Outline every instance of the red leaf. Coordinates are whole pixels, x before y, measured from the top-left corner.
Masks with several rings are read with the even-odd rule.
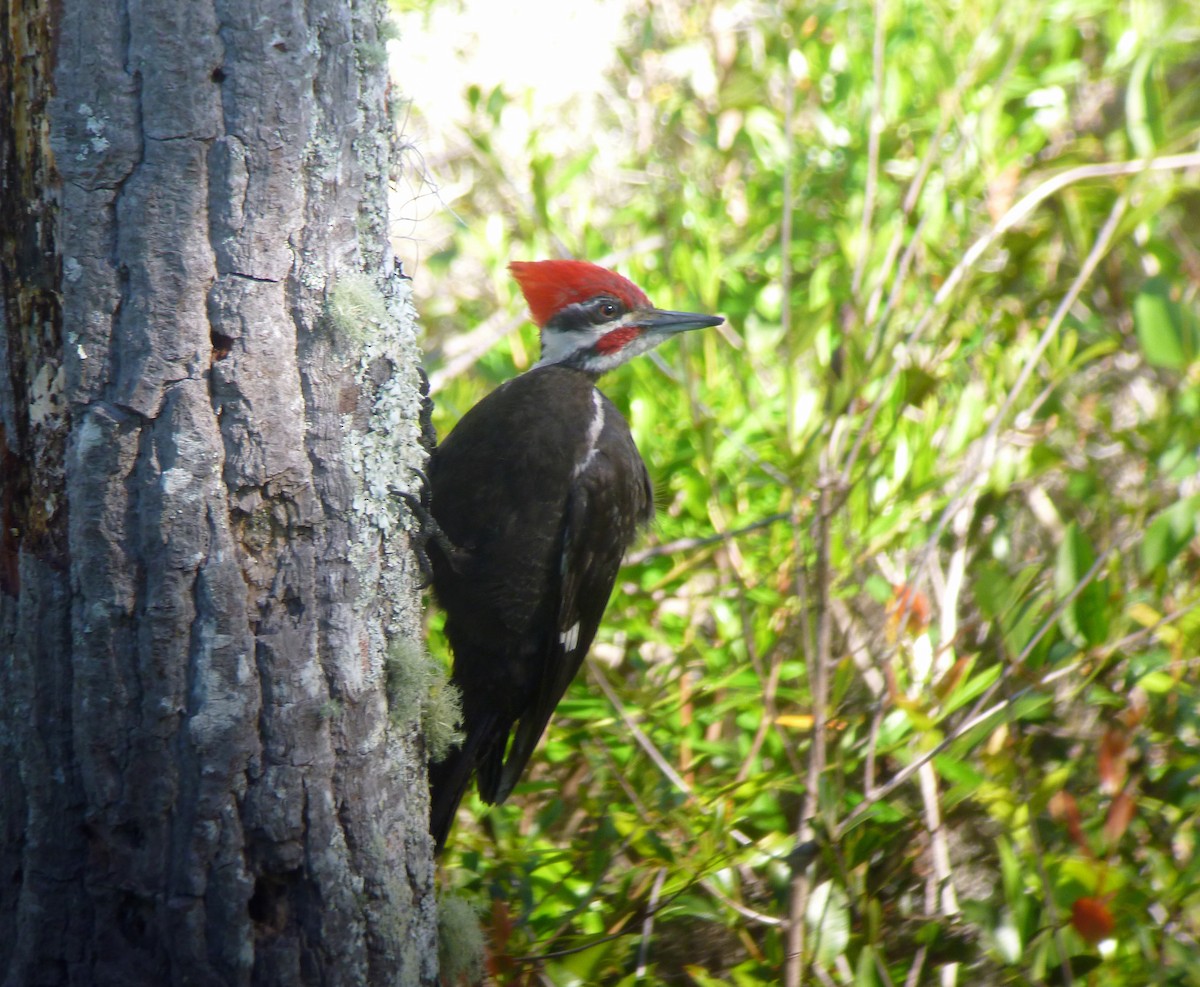
[[[928,597],[922,592],[904,584],[895,584],[893,588],[893,596],[888,605],[889,620],[888,625],[889,632],[893,638],[897,636],[902,622],[905,629],[911,635],[918,635],[928,628],[930,621],[930,605]]]
[[[1080,936],[1090,943],[1095,943],[1110,937],[1115,927],[1115,921],[1103,900],[1092,897],[1081,897],[1073,903],[1071,923]]]
[[[1112,801],[1109,807],[1103,830],[1108,846],[1112,847],[1119,840],[1126,830],[1136,811],[1136,804],[1128,789],[1124,789]]]
[[[507,903],[499,898],[493,898],[489,931],[490,947],[486,960],[486,966],[489,973],[494,976],[514,973],[517,967],[515,960],[509,948],[509,944],[514,928],[514,924]]]
[[[1077,802],[1071,794],[1065,791],[1060,791],[1051,798],[1049,808],[1053,819],[1065,822],[1070,838],[1082,850],[1090,856],[1091,850],[1082,831],[1081,818]]]
[[[1111,795],[1117,793],[1123,787],[1127,772],[1128,736],[1122,727],[1109,727],[1102,738],[1098,754],[1098,766],[1101,793]]]

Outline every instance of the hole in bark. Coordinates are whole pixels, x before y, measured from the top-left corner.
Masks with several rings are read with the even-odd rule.
[[[145,843],[145,836],[141,827],[136,822],[128,822],[117,825],[113,830],[113,835],[124,848],[140,849]]]
[[[260,934],[277,934],[287,928],[290,912],[290,890],[298,878],[298,871],[292,871],[282,875],[274,874],[260,875],[256,881],[255,889],[248,903],[248,912],[251,919],[256,925]]]
[[[124,938],[132,945],[143,947],[148,944],[148,931],[153,923],[153,904],[149,899],[127,892],[121,895],[117,908],[117,923]]]
[[[217,331],[213,330],[210,334],[212,349],[212,358],[213,362],[225,359],[230,353],[234,342],[233,338]]]
[[[216,84],[219,84],[226,80],[226,75],[224,71],[221,67],[216,67],[211,74],[211,81]]]

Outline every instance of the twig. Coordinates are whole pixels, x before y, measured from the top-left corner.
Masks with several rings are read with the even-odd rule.
[[[1147,172],[1183,170],[1190,168],[1200,168],[1200,151],[1153,158],[1085,165],[1069,169],[1045,180],[1010,208],[993,227],[973,243],[939,289],[930,308],[935,310],[949,297],[965,274],[1003,234],[1026,219],[1041,203],[1066,187],[1088,179],[1135,175]]]
[[[627,556],[624,563],[628,565],[636,565],[655,557],[680,552],[685,552],[734,539],[748,533],[767,527],[780,521],[787,520],[791,515],[786,512],[780,512],[763,518],[742,527],[701,537],[678,539],[671,542],[649,546]]]
[[[917,987],[920,981],[920,977],[927,954],[927,947],[923,945],[916,950],[913,962],[909,970],[904,987]]]
[[[1017,379],[1009,390],[1004,402],[994,416],[985,434],[974,443],[973,454],[960,474],[960,480],[929,535],[914,567],[913,582],[918,580],[951,518],[961,509],[963,502],[985,479],[998,448],[997,435],[1049,344],[1056,337],[1063,322],[1107,251],[1128,203],[1128,192],[1118,197],[1081,268],[1057,307],[1032,352],[1027,356]],[[1196,162],[1200,166],[1200,155],[1196,155]]]
[[[837,840],[850,830],[872,806],[889,795],[960,738],[991,718],[1009,709],[1017,700],[1035,689],[1049,684],[1074,671],[1081,663],[1077,660],[1043,676],[1040,680],[984,710],[974,713],[947,734],[943,740],[901,769],[888,781],[876,789],[866,792],[862,801],[838,824],[831,828],[831,838]],[[1092,580],[1113,553],[1111,547],[1099,557],[1079,581],[1047,617],[1013,663],[1013,667],[1021,667],[1041,638],[1058,620],[1067,607]],[[1004,680],[1003,676],[984,693],[975,705],[976,711],[1000,689]]]
[[[878,182],[880,137],[883,126],[882,93],[884,82],[884,44],[886,13],[886,0],[874,0],[874,16],[875,24],[872,53],[873,61],[872,105],[869,117],[868,134],[868,169],[864,189],[864,202],[860,226],[859,252],[852,278],[851,293],[857,300],[870,252],[870,235]]]
[[[678,790],[692,799],[697,806],[709,812],[708,808],[696,797],[693,789],[688,783],[670,763],[649,737],[643,732],[615,692],[602,669],[589,654],[587,665],[595,681],[635,740],[659,770]],[[729,835],[742,846],[750,846],[754,841],[738,829],[734,828],[729,831]]]
[[[785,921],[778,917],[765,914],[750,908],[738,902],[726,895],[714,884],[703,879],[701,883],[709,893],[719,901],[743,917],[762,925],[777,927],[784,925]]]
[[[1067,170],[1043,182],[1008,210],[1002,218],[973,243],[945,281],[924,313],[907,335],[902,348],[907,349],[927,332],[945,302],[965,275],[996,240],[1032,213],[1035,208],[1052,195],[1073,184],[1093,178],[1135,175],[1145,171],[1166,171],[1200,167],[1200,151],[1148,160],[1144,159],[1083,166]],[[904,369],[904,361],[896,359],[880,391],[881,397],[872,403],[842,470],[844,482],[848,484],[853,470],[867,437],[872,434],[873,421],[883,404],[883,398],[890,390],[890,386]]]
[[[1000,23],[1007,13],[1002,8],[974,44],[967,66],[957,78],[949,99],[945,103],[938,127],[930,139],[918,170],[910,183],[901,207],[901,215],[905,221],[894,235],[868,305],[864,323],[873,328],[867,363],[873,363],[883,342],[885,329],[906,280],[907,273],[921,242],[921,236],[928,214],[923,214],[910,235],[883,312],[876,318],[889,275],[905,236],[907,221],[915,209],[929,173],[941,147],[941,142],[960,107],[963,94],[975,80],[976,69],[990,53]],[[994,100],[1003,100],[1004,82],[1014,69],[1025,44],[1023,40],[1014,45],[1007,63],[996,80]],[[964,129],[957,147],[943,166],[943,172],[958,163],[973,134]]]
[[[784,350],[785,366],[791,366],[793,355],[791,351],[791,301],[792,279],[791,246],[793,234],[794,191],[793,159],[795,90],[796,82],[792,77],[790,64],[787,64],[784,80],[784,110],[783,115],[784,145],[788,152],[784,155],[782,183],[782,209],[780,235],[780,263],[781,308],[780,317]],[[781,23],[788,22],[781,5],[777,5]],[[791,373],[785,376],[785,387],[790,387]],[[789,438],[792,415],[788,412]],[[792,407],[789,394],[788,408]]]
[[[814,724],[810,745],[805,797],[797,828],[797,843],[813,838],[811,822],[820,809],[820,781],[826,766],[826,721],[828,717],[828,678],[832,641],[830,546],[834,480],[832,474],[825,471],[827,453],[822,453],[823,479],[820,484],[819,507],[814,525],[817,556],[815,568],[816,596],[814,603],[815,641],[805,641]],[[804,977],[804,921],[810,889],[811,865],[793,877],[789,918],[785,972],[785,987],[800,987]]]
[[[661,868],[655,877],[647,907],[647,912],[643,920],[641,942],[639,946],[635,982],[639,982],[645,977],[650,943],[659,897],[668,872],[667,868]]]

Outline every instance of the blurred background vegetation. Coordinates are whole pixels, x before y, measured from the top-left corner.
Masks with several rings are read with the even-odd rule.
[[[592,657],[561,706],[525,781],[507,805],[489,811],[469,798],[445,858],[444,883],[478,907],[490,937],[489,974],[500,984],[1200,984],[1200,64],[1200,8],[1190,0],[863,1],[629,0],[612,35],[562,36],[521,5],[506,5],[511,71],[557,58],[556,83],[473,83],[452,64],[438,90],[459,107],[457,124],[424,120],[414,101],[396,237],[420,298],[442,434],[483,394],[537,359],[536,334],[504,269],[509,260],[573,255],[618,268],[661,306],[723,313],[727,325],[682,339],[604,379],[603,388],[627,414],[659,490],[659,521],[624,569]],[[464,8],[450,0],[401,7],[397,87],[417,92],[420,51]],[[571,94],[573,58],[582,72],[598,58],[604,72],[595,91]],[[444,647],[431,613],[430,646]]]

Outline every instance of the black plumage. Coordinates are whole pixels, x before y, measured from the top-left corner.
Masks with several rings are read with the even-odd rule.
[[[429,465],[431,512],[454,549],[450,557],[433,541],[429,547],[434,589],[447,615],[445,630],[455,656],[453,678],[462,690],[465,742],[441,762],[431,766],[431,830],[440,851],[473,769],[477,771],[480,794],[489,803],[503,802],[518,780],[554,710],[577,671],[595,636],[623,557],[639,526],[653,517],[652,489],[647,471],[623,417],[584,372],[559,366],[537,368],[502,385],[474,407],[435,451]]]

